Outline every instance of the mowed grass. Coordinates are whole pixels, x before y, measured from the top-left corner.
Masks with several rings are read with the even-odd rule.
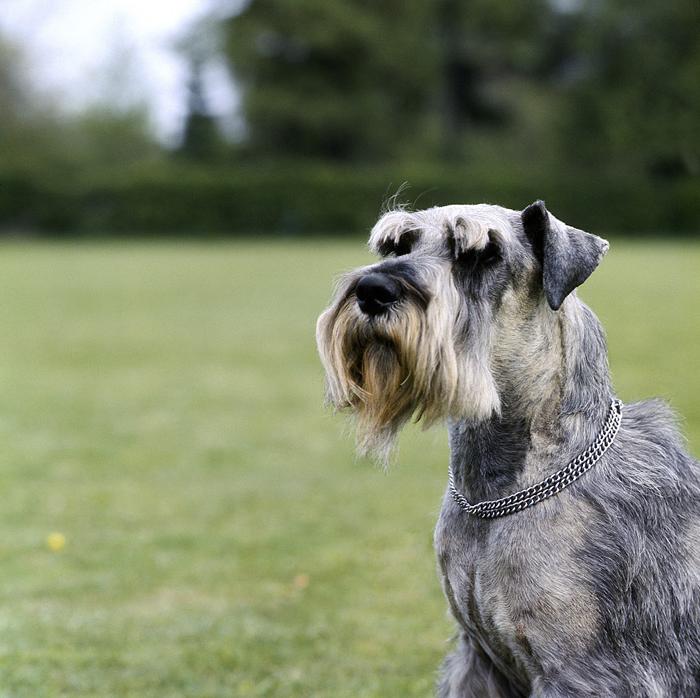
[[[0,356],[0,696],[263,696],[404,697],[429,695],[452,629],[435,570],[431,539],[445,480],[447,454],[444,431],[411,429],[403,437],[398,465],[386,474],[354,456],[345,421],[322,410],[322,377],[313,342],[314,320],[328,299],[334,274],[370,259],[359,242],[187,244],[8,244],[1,247]],[[624,401],[661,394],[681,413],[695,454],[700,444],[699,299],[700,244],[614,242],[610,255],[581,293],[607,325],[615,384]],[[66,535],[66,548],[53,553],[45,542],[52,530]]]

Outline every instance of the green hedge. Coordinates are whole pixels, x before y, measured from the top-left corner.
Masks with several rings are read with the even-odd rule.
[[[649,182],[599,176],[559,176],[512,171],[500,174],[460,168],[447,169],[434,166],[402,168],[353,168],[316,165],[272,165],[211,171],[176,165],[62,181],[30,174],[0,173],[0,227],[7,231],[30,230],[52,234],[104,235],[109,234],[150,235],[337,234],[368,231],[386,201],[405,181],[410,185],[399,199],[418,208],[447,203],[492,202],[518,209],[537,198],[544,198],[557,216],[579,227],[600,232],[670,232],[694,234],[700,231],[700,178],[652,186]]]

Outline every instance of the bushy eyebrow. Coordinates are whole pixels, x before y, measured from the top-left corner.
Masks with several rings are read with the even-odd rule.
[[[444,240],[449,250],[455,255],[464,253],[470,250],[480,250],[485,248],[491,240],[491,235],[498,232],[490,227],[486,221],[472,218],[468,219],[460,216],[452,220],[445,221],[444,228]]]
[[[465,212],[459,211],[443,212],[439,208],[412,212],[401,209],[387,212],[375,224],[370,235],[369,246],[371,251],[383,256],[393,252],[404,243],[413,246],[424,236],[427,242],[441,247],[452,257],[470,250],[479,251],[485,249],[490,242],[494,242],[505,251],[508,246],[509,221],[493,215],[493,211],[470,210]]]
[[[411,242],[414,243],[418,238],[421,232],[413,215],[405,211],[398,210],[384,214],[377,222],[373,228],[370,235],[369,244],[370,250],[376,253],[383,254],[382,249],[392,251],[395,247],[399,245],[403,237],[407,235],[413,236]]]
[[[420,231],[413,229],[409,229],[398,234],[398,239],[392,238],[388,238],[378,243],[378,252],[383,256],[393,253],[400,255],[409,253],[415,245],[418,240],[420,235]]]

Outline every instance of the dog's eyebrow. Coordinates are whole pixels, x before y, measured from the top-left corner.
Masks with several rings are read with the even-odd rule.
[[[396,246],[400,244],[402,237],[408,234],[412,235],[414,240],[420,235],[421,231],[414,215],[405,211],[400,210],[389,212],[383,215],[374,226],[371,232],[369,242],[370,250],[376,253],[381,253],[386,250],[388,246]]]
[[[412,252],[421,232],[414,229],[409,229],[398,233],[398,239],[395,239],[393,236],[382,240],[377,243],[377,249],[381,256],[386,256],[393,253],[398,257]]]
[[[471,249],[482,250],[490,241],[492,235],[496,235],[500,238],[500,233],[486,220],[475,218],[466,218],[458,215],[455,219],[446,219],[443,228],[443,237],[447,245],[457,252],[465,252]]]

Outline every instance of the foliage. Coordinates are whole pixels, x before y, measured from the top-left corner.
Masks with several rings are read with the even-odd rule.
[[[61,131],[65,146],[72,148],[72,157],[64,156],[68,162],[72,161],[91,173],[109,164],[115,168],[142,166],[144,163],[162,158],[162,152],[150,132],[148,113],[144,108],[136,106],[118,110],[99,104],[85,109],[72,119],[63,122]]]
[[[212,50],[207,46],[198,46],[204,41],[198,38],[203,30],[198,27],[199,32],[189,37],[189,41],[182,41],[181,52],[187,60],[189,68],[187,114],[178,153],[188,160],[203,162],[219,160],[224,144],[220,134],[216,120],[210,111],[207,102],[203,73],[207,58],[208,52]]]
[[[171,244],[4,244],[0,258],[5,303],[1,304],[3,389],[0,393],[3,440],[0,585],[5,599],[0,610],[2,692],[15,698],[204,696],[221,697],[415,698],[430,695],[436,670],[453,631],[435,569],[431,535],[446,479],[446,435],[440,428],[426,434],[412,430],[402,438],[399,462],[387,475],[354,457],[343,419],[322,411],[322,374],[313,343],[313,322],[329,297],[334,274],[370,260],[359,237],[348,242]],[[687,243],[614,243],[602,266],[580,290],[607,326],[615,386],[625,402],[661,394],[679,411],[694,454],[700,450],[700,372],[689,370],[700,338],[700,325],[691,321],[700,292],[700,245]],[[65,547],[56,553],[46,545],[52,531],[65,535]]]
[[[434,43],[424,32],[429,22],[430,7],[422,0],[389,0],[380,4],[361,1],[336,2],[321,0],[255,0],[229,22],[226,45],[232,68],[244,92],[244,112],[249,130],[251,148],[256,152],[277,155],[321,156],[333,159],[373,158],[394,155],[421,137],[421,131],[428,126],[427,114],[434,92],[431,82],[437,59]]]
[[[564,172],[572,161],[594,173],[651,178],[700,175],[700,12],[696,0],[618,0],[557,3],[544,0],[505,2],[486,0],[411,0],[407,2],[369,3],[364,0],[252,0],[226,23],[227,56],[243,87],[243,106],[250,137],[245,143],[252,155],[305,156],[348,160],[429,159],[474,163],[474,142],[490,140],[492,157],[506,165],[523,166],[544,152],[554,168]],[[516,141],[519,148],[498,150],[503,141]]]
[[[237,16],[201,21],[177,49],[191,64],[190,102],[181,145],[170,152],[153,139],[147,112],[131,88],[128,51],[115,54],[111,98],[71,115],[34,90],[20,50],[0,38],[0,229],[93,234],[254,234],[262,230],[288,234],[340,233],[369,228],[385,200],[407,181],[411,186],[407,199],[422,207],[435,203],[492,201],[518,208],[541,196],[563,217],[591,230],[697,232],[700,224],[700,37],[693,0],[580,2],[461,0],[250,0]],[[204,68],[222,50],[241,86],[245,126],[238,144],[225,144],[208,109],[202,79]]]
[[[0,148],[2,154],[0,173],[23,172],[41,187],[52,187],[52,180],[62,183],[65,178],[80,172],[92,172],[100,168],[125,167],[154,160],[163,156],[162,150],[156,143],[150,127],[148,113],[142,103],[126,103],[120,106],[107,101],[97,102],[78,111],[69,113],[60,110],[54,98],[37,90],[32,84],[27,62],[20,48],[0,36]]]
[[[577,76],[568,87],[568,133],[576,135],[570,142],[568,150],[587,160],[606,160],[626,164],[629,169],[646,171],[657,178],[700,175],[700,22],[700,7],[696,0],[671,0],[661,3],[651,0],[610,0],[603,2],[583,2],[577,18],[576,41],[568,58],[569,69],[575,68]]]
[[[227,55],[244,91],[244,110],[250,131],[250,149],[255,152],[349,160],[436,155],[451,158],[461,151],[462,137],[475,128],[503,125],[517,106],[498,92],[511,76],[527,76],[540,61],[539,35],[550,6],[543,0],[493,4],[482,0],[407,0],[368,4],[365,0],[332,1],[320,0],[254,0],[227,22]]]
[[[19,46],[0,36],[0,151],[2,155],[1,167],[6,168],[26,164],[31,165],[37,162],[45,163],[57,146],[52,130],[56,117],[56,112],[52,104],[44,97],[38,94],[31,85],[29,69],[24,55]]]
[[[652,186],[643,180],[600,176],[594,179],[578,172],[566,173],[514,169],[500,170],[428,165],[407,167],[349,167],[293,162],[231,168],[196,167],[172,164],[91,172],[88,177],[35,177],[24,174],[0,175],[0,217],[7,230],[44,230],[92,235],[123,234],[167,235],[200,233],[204,235],[253,234],[326,234],[369,230],[385,203],[406,181],[410,186],[398,199],[415,207],[461,202],[493,201],[519,210],[536,198],[546,198],[555,214],[576,225],[600,232],[652,232],[662,230],[693,233],[700,227],[700,180],[672,181]]]

